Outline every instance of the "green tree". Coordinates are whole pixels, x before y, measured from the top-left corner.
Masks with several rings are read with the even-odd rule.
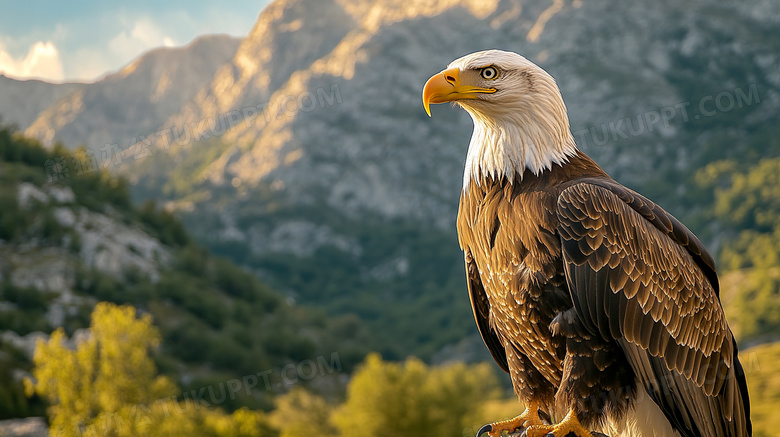
[[[142,436],[165,437],[195,436],[212,437],[275,437],[279,434],[270,425],[265,413],[261,411],[253,411],[243,407],[228,415],[219,409],[198,408],[192,405],[183,407],[174,405],[176,401],[170,400],[163,402],[158,402],[151,408],[147,414],[145,423],[140,423],[132,432],[121,434],[123,436],[137,435]],[[177,408],[184,410],[177,413]]]
[[[270,417],[271,422],[276,428],[281,430],[281,437],[308,437],[312,436],[325,437],[337,436],[338,432],[330,419],[333,409],[324,398],[314,394],[301,387],[295,387],[288,393],[277,398],[275,402],[275,408]]]
[[[749,168],[741,171],[734,161],[720,161],[709,165],[697,174],[697,182],[715,191],[715,200],[712,212],[724,229],[721,235],[732,236],[724,244],[719,258],[724,269],[725,303],[727,313],[734,323],[734,331],[741,340],[768,334],[776,334],[780,324],[780,158],[766,158]]]
[[[766,158],[745,172],[739,172],[731,173],[728,188],[716,189],[715,213],[727,222],[735,225],[742,229],[751,229],[761,232],[770,232],[780,224],[780,169],[780,158]],[[728,165],[716,163],[712,166],[728,168]]]
[[[33,380],[25,381],[29,396],[34,392],[49,402],[48,413],[52,436],[107,436],[126,437],[139,435],[161,437],[188,435],[215,437],[260,437],[277,435],[263,412],[241,408],[228,415],[221,410],[204,407],[190,399],[175,400],[178,389],[167,377],[159,376],[149,352],[160,345],[160,335],[148,314],[137,318],[135,308],[102,302],[93,311],[89,338],[76,343],[75,348],[68,348],[64,331],[60,328],[52,334],[48,342],[39,341],[34,356]]]
[[[748,274],[738,287],[739,296],[734,301],[732,305],[735,320],[737,324],[735,331],[739,338],[750,338],[765,334],[776,336],[780,325],[780,268],[773,269],[750,269]]]
[[[118,306],[107,303],[99,303],[92,314],[89,337],[77,344],[74,350],[67,347],[65,333],[61,328],[56,330],[47,343],[39,339],[33,359],[34,365],[33,375],[35,382],[27,381],[28,394],[36,393],[50,402],[49,415],[51,427],[63,436],[80,435],[80,430],[93,424],[102,415],[119,413],[126,405],[146,405],[157,399],[175,394],[176,388],[168,378],[158,375],[149,352],[160,344],[160,335],[147,314],[137,319],[135,309],[130,306]],[[102,420],[100,425],[108,436],[114,431],[115,425]]]
[[[355,374],[348,388],[347,402],[334,415],[333,420],[343,437],[371,436],[376,437],[407,437],[439,435],[444,436],[461,435],[465,427],[474,425],[464,420],[477,410],[484,401],[497,397],[499,393],[497,380],[489,364],[468,365],[461,363],[432,368],[415,358],[408,359],[403,363],[384,362],[377,354],[371,354]]]

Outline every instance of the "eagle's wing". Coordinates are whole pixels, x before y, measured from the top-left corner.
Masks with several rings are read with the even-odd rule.
[[[490,325],[489,312],[490,308],[490,304],[482,284],[478,269],[473,260],[471,253],[467,250],[466,255],[466,271],[469,294],[472,307],[477,326],[484,342],[495,360],[504,371],[509,373],[506,352],[496,333]]]
[[[750,436],[749,401],[743,372],[737,357],[737,348],[719,301],[714,263],[699,240],[682,224],[651,201],[612,181],[595,179],[575,184],[565,189],[559,197],[557,205],[565,273],[576,313],[585,326],[595,334],[619,343],[639,380],[673,425],[684,436]]]

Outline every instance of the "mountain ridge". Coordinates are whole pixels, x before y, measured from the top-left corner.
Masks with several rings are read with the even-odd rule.
[[[185,47],[159,48],[146,53],[118,71],[105,76],[95,83],[85,85],[59,99],[39,114],[35,121],[25,128],[25,134],[40,140],[44,145],[51,146],[57,141],[72,146],[84,144],[93,149],[98,149],[107,145],[116,144],[123,148],[129,146],[133,138],[155,132],[169,115],[194,97],[195,93],[213,76],[217,68],[230,58],[241,40],[225,35],[210,35],[198,38]]]
[[[16,125],[19,129],[25,129],[37,119],[41,112],[58,100],[70,93],[83,87],[85,84],[75,83],[56,84],[34,79],[30,80],[21,80],[10,78],[0,73],[0,114],[4,123]]]

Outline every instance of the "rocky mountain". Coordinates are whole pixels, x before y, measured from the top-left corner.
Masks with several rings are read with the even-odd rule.
[[[200,88],[210,81],[219,67],[234,56],[240,40],[224,35],[213,35],[200,38],[185,47],[156,49],[142,56],[116,73],[109,75],[95,83],[80,86],[61,96],[48,105],[25,130],[26,135],[37,138],[45,144],[50,145],[57,141],[73,146],[84,145],[96,150],[111,144],[127,147],[140,136],[152,136],[167,118],[192,99]]]
[[[57,84],[48,83],[38,80],[16,80],[0,74],[0,115],[4,123],[16,125],[19,129],[24,129],[34,122],[45,109],[68,94],[82,88],[84,84],[71,83]]]

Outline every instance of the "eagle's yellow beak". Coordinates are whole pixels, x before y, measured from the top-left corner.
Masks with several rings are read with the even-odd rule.
[[[460,80],[460,72],[458,68],[452,68],[443,71],[431,77],[425,84],[422,95],[424,107],[429,117],[431,116],[430,107],[431,103],[435,104],[467,99],[478,99],[478,94],[485,93],[493,93],[497,90],[493,88],[485,88],[462,84]]]

